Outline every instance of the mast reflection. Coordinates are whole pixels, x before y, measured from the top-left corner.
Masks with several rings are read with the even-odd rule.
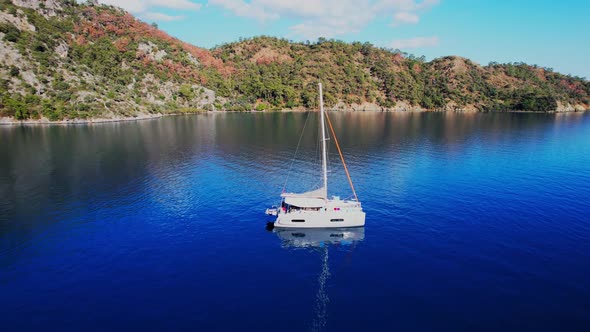
[[[318,277],[318,290],[316,296],[315,311],[316,315],[312,324],[311,331],[326,331],[327,321],[328,317],[327,308],[329,301],[329,297],[327,291],[327,283],[330,277],[329,262],[329,247],[348,246],[354,247],[358,243],[364,240],[364,226],[357,228],[335,229],[276,229],[271,230],[281,239],[281,246],[284,248],[295,248],[313,250],[321,252],[322,262],[321,271]]]

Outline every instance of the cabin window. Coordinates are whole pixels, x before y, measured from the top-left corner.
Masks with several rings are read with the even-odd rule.
[[[344,219],[332,219],[329,221],[334,222],[344,222]]]
[[[291,221],[295,223],[302,223],[306,221],[302,219],[301,219],[292,219]]]

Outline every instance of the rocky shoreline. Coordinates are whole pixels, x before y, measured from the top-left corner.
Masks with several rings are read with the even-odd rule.
[[[261,111],[254,110],[248,111],[207,111],[191,113],[146,114],[142,113],[132,117],[125,117],[117,116],[110,118],[74,119],[67,120],[51,121],[47,118],[23,120],[17,120],[13,118],[5,117],[0,117],[0,126],[29,125],[66,125],[99,124],[156,119],[168,116],[173,116],[203,114],[243,113],[246,113],[301,112],[309,111],[306,109],[298,108],[292,109],[271,110]],[[457,109],[453,110],[447,109],[431,110],[420,108],[413,107],[406,109],[397,108],[393,109],[379,108],[361,109],[349,108],[343,109],[331,108],[326,110],[334,112],[381,112],[404,113],[435,112],[477,113],[494,113],[475,110],[471,110]],[[551,112],[509,111],[511,112],[496,112],[499,113],[533,113],[537,114],[542,113],[550,114],[565,113],[580,113],[589,112],[590,109],[584,109],[577,107],[563,107]]]
[[[46,118],[36,119],[21,120],[17,120],[13,118],[5,117],[0,117],[0,125],[65,125],[88,124],[110,123],[117,122],[136,121],[154,119],[160,118],[168,114],[138,114],[137,116],[129,117],[125,117],[117,116],[110,118],[75,119],[52,121]]]

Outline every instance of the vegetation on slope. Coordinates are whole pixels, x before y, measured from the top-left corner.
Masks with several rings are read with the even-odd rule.
[[[96,117],[133,116],[139,113],[158,113],[192,111],[203,109],[258,110],[317,106],[316,82],[320,80],[325,84],[325,100],[328,107],[337,108],[463,110],[498,111],[554,111],[570,104],[570,109],[587,109],[590,104],[590,81],[557,73],[549,69],[520,63],[479,65],[461,57],[445,57],[430,61],[397,51],[379,48],[367,43],[348,43],[320,38],[317,42],[296,43],[271,37],[258,37],[224,45],[208,50],[185,43],[115,7],[86,4],[82,5],[72,0],[29,1],[28,8],[16,6],[9,0],[0,0],[0,115],[23,119],[46,117],[51,120]]]
[[[141,113],[177,112],[195,110],[211,107],[222,107],[223,98],[217,99],[214,92],[202,85],[210,77],[223,77],[233,70],[206,50],[182,42],[117,8],[106,6],[80,5],[73,1],[58,2],[60,6],[51,8],[57,15],[49,15],[41,8],[29,8],[17,7],[7,0],[0,0],[0,43],[2,47],[0,93],[0,115],[23,119],[45,117],[51,120],[96,117],[131,116]]]
[[[429,109],[467,109],[491,111],[554,111],[558,102],[586,107],[590,104],[590,83],[580,78],[560,74],[548,69],[522,63],[506,64],[493,63],[485,67],[480,66],[467,59],[452,56],[436,59],[430,62],[395,50],[389,50],[375,47],[369,43],[345,43],[340,41],[320,39],[315,43],[293,43],[286,40],[267,37],[257,37],[221,46],[213,50],[214,55],[236,66],[236,72],[232,77],[231,84],[214,87],[224,96],[245,95],[251,100],[264,100],[277,107],[291,107],[295,106],[314,107],[317,99],[315,84],[320,78],[326,85],[326,100],[328,105],[335,106],[340,102],[346,107],[352,104],[372,103],[384,108],[391,108],[399,103]]]

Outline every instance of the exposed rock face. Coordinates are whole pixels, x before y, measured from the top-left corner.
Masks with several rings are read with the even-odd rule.
[[[14,47],[12,43],[4,41],[4,33],[0,33],[0,58],[3,65],[8,66],[16,66],[21,68],[25,65],[25,61],[24,61],[22,56],[18,50]]]
[[[40,93],[45,90],[42,84],[41,84],[32,70],[28,59],[24,56],[14,47],[12,43],[8,43],[3,40],[4,34],[0,32],[0,59],[3,63],[3,64],[9,68],[19,68],[18,75],[15,76],[8,74],[7,70],[3,68],[0,69],[0,77],[10,78],[12,88],[20,93],[24,93],[24,89],[21,87],[21,83],[24,82],[35,88]]]
[[[138,56],[142,57],[142,55],[146,56],[151,60],[157,61],[161,61],[166,57],[167,53],[166,51],[162,50],[158,50],[157,46],[151,42],[147,42],[149,43],[139,43],[138,46]]]
[[[395,105],[391,110],[394,111],[418,111],[425,110],[420,107],[414,106],[406,102],[402,101],[398,101]]]
[[[33,25],[29,23],[27,17],[25,16],[19,17],[21,16],[14,16],[9,14],[5,12],[0,11],[0,23],[9,23],[15,26],[18,30],[23,31],[33,31],[33,32],[37,29]]]
[[[198,60],[191,54],[187,52],[186,55],[189,62],[198,67],[200,64]]]
[[[454,101],[449,101],[442,110],[445,111],[467,112],[477,112],[478,110],[476,106],[471,104],[466,105],[461,107]]]
[[[202,108],[206,108],[208,104],[213,104],[216,99],[221,103],[223,103],[227,102],[227,99],[222,97],[217,97],[215,92],[212,90],[199,86],[194,85],[193,88],[195,91],[199,91],[199,95],[200,99],[199,98],[198,106]]]
[[[27,70],[22,70],[24,71],[21,71],[20,75],[25,82],[34,87],[38,90],[41,88],[40,83],[37,78],[35,74],[31,71]]]
[[[349,106],[344,103],[345,102],[340,101],[335,105],[334,105],[333,109],[336,110],[345,110],[349,108]]]
[[[162,82],[153,75],[148,73],[139,84],[142,88],[142,92],[148,96],[147,100],[151,103],[160,105],[164,105],[166,100],[171,100],[176,97],[176,102],[185,107],[195,107],[209,109],[208,105],[218,102],[222,104],[228,101],[227,99],[222,97],[217,96],[215,92],[200,85],[194,84],[190,86],[193,92],[192,98],[183,100],[177,96],[179,95],[179,86],[169,82]],[[158,95],[154,95],[148,88],[152,86],[158,86]]]
[[[56,16],[59,11],[63,9],[61,4],[59,0],[12,0],[13,4],[21,7],[30,8],[37,10],[45,16]]]
[[[354,103],[351,105],[351,109],[355,111],[380,111],[384,109],[383,107],[373,103],[363,102],[365,103],[358,104]]]
[[[329,107],[330,110],[355,111],[393,111],[397,112],[414,111],[445,111],[468,112],[477,112],[478,110],[475,106],[470,104],[461,107],[453,101],[448,102],[443,108],[429,110],[419,106],[413,105],[405,101],[398,101],[393,107],[387,108],[375,103],[364,102],[360,104],[355,103],[351,104],[347,104],[342,101],[340,101],[332,107]]]
[[[64,42],[61,42],[55,49],[55,53],[61,58],[67,58],[69,50],[69,49],[68,45]]]
[[[578,112],[585,111],[589,109],[590,109],[590,105],[586,105],[578,104],[573,105],[569,103],[565,103],[565,104],[559,101],[557,103],[557,107],[556,112]]]
[[[398,101],[394,106],[390,108],[384,107],[375,103],[364,102],[359,104],[355,103],[349,104],[339,101],[337,104],[330,108],[332,110],[355,111],[394,111],[398,112],[411,111],[427,111],[419,106],[414,106],[406,102],[402,101]]]

